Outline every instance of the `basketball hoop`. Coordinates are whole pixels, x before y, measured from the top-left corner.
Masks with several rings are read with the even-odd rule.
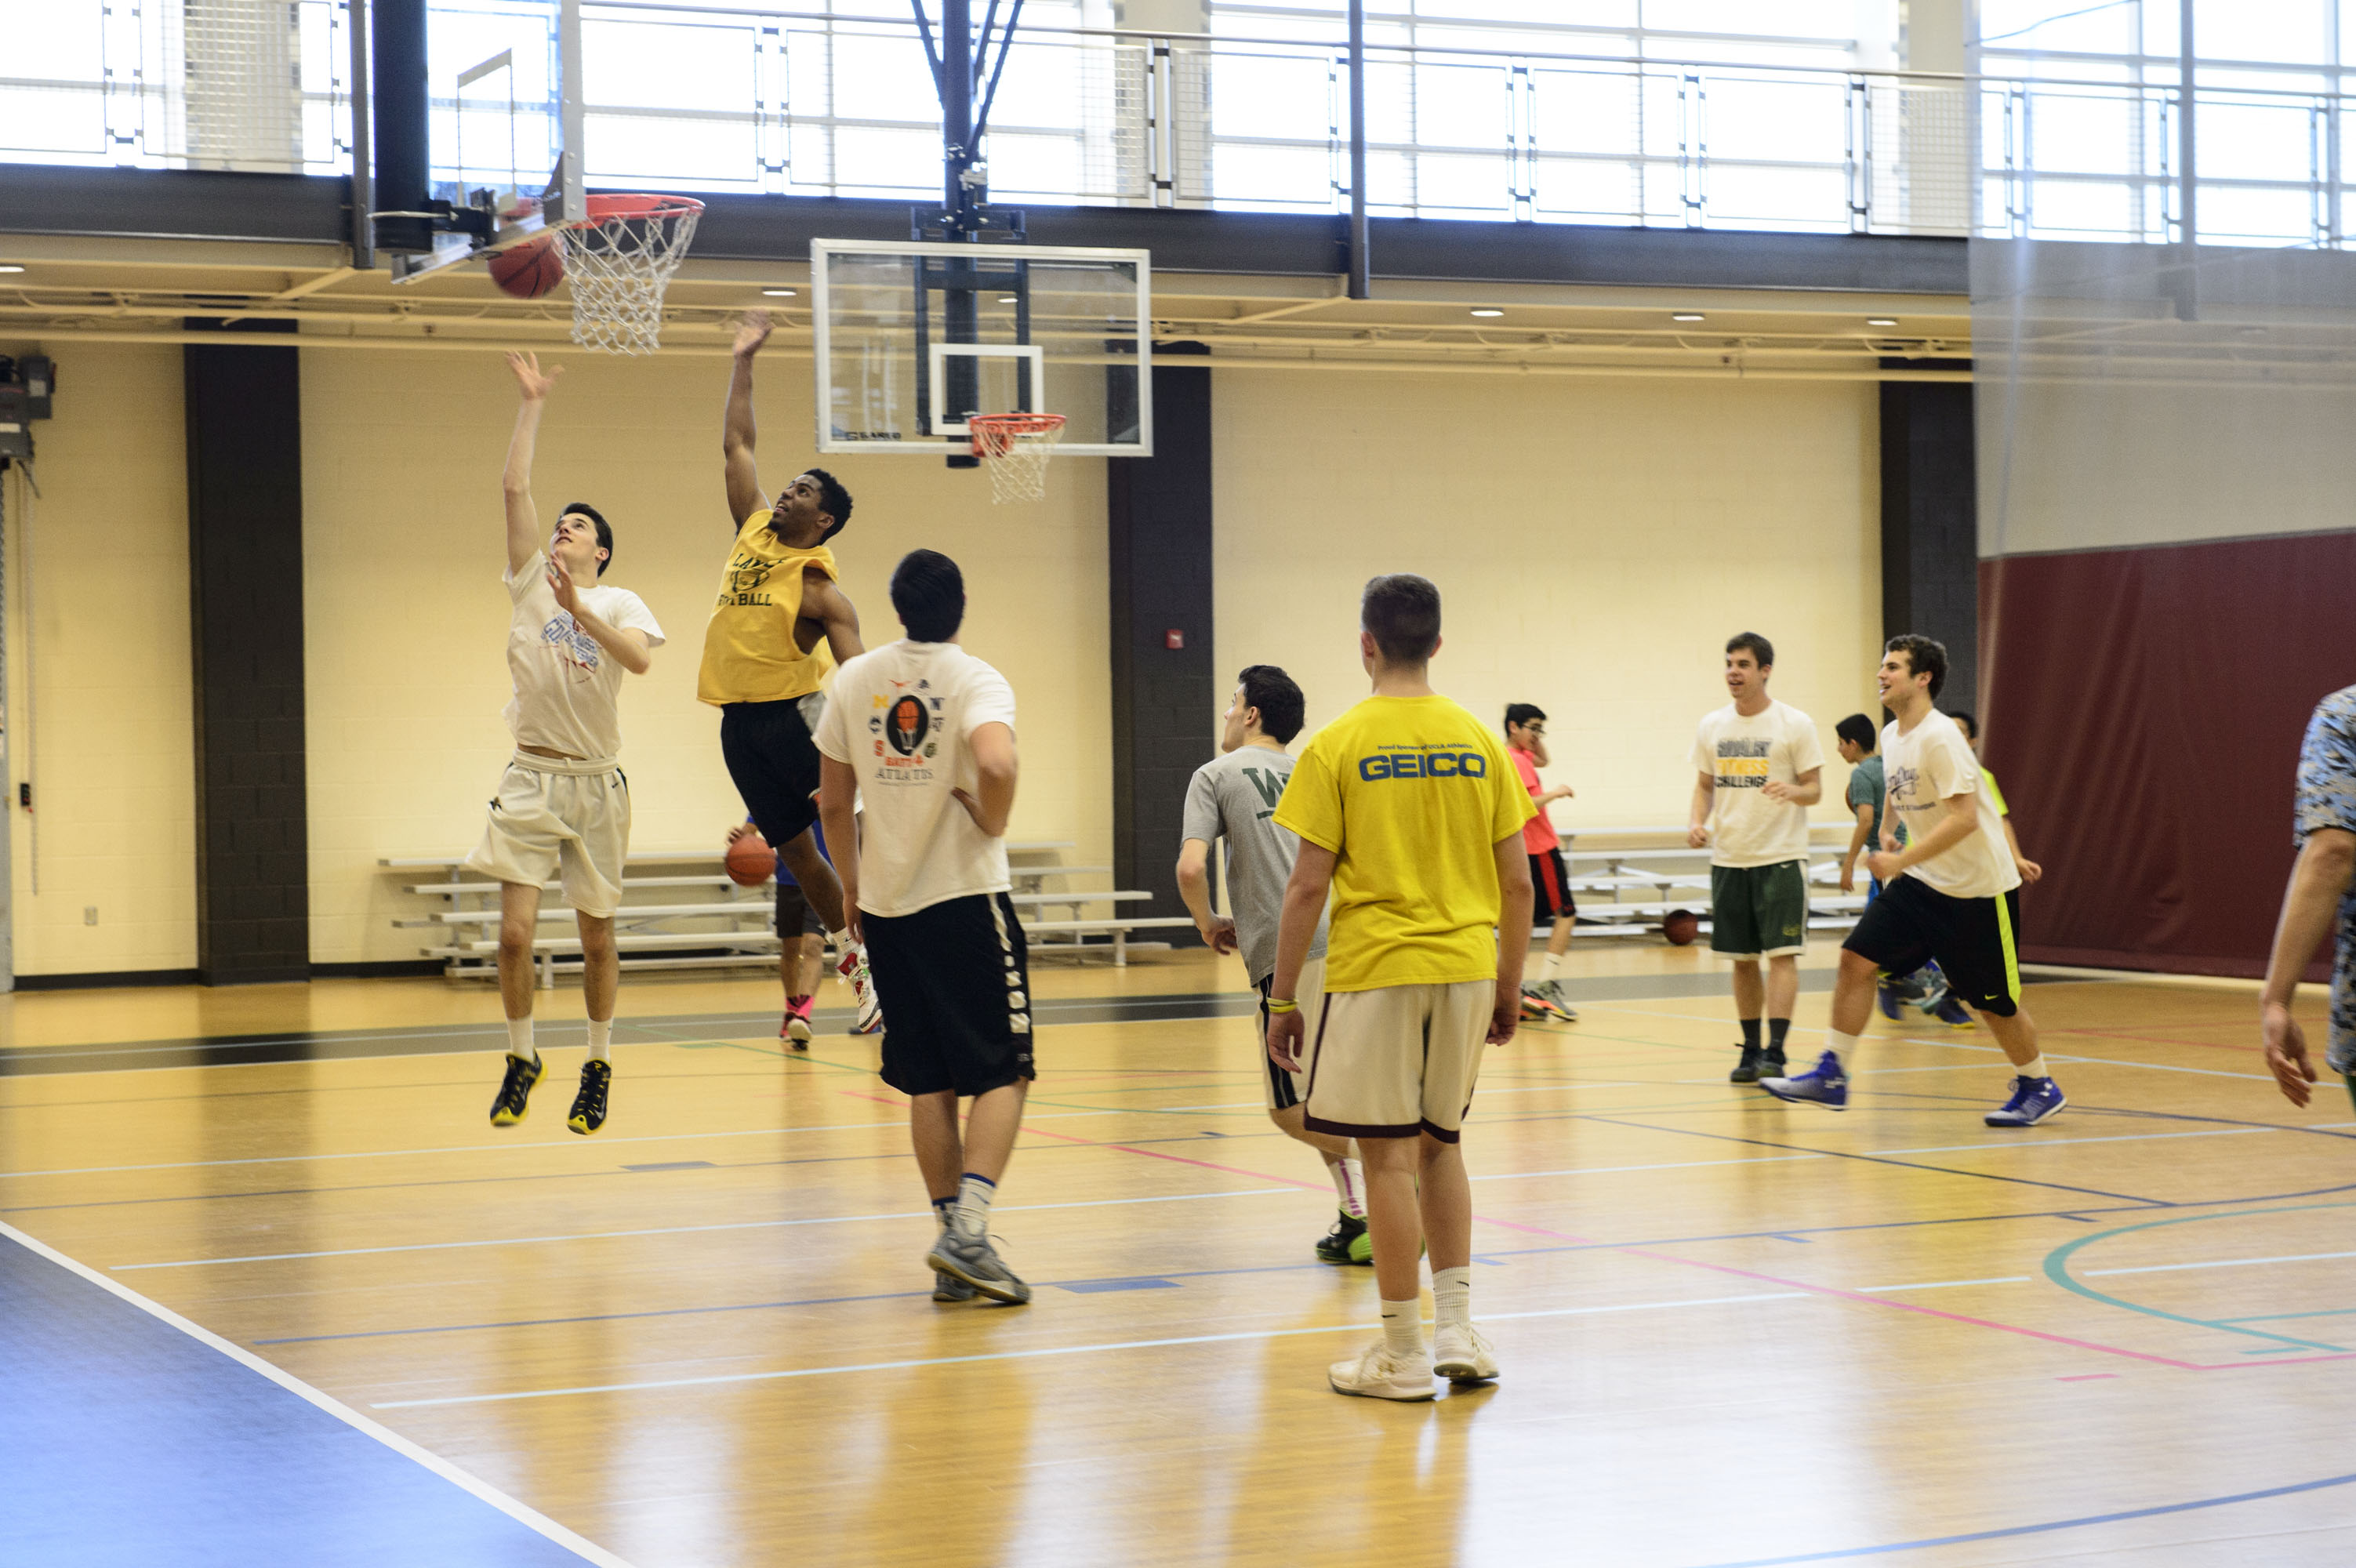
[[[561,226],[560,233],[573,304],[573,339],[586,348],[623,355],[649,355],[658,349],[664,292],[691,242],[704,204],[692,199],[657,195],[591,195],[586,198],[587,217]]]
[[[969,416],[967,422],[973,455],[980,459],[991,476],[994,504],[1044,499],[1048,462],[1066,424],[1064,416],[1053,414],[1009,413]]]

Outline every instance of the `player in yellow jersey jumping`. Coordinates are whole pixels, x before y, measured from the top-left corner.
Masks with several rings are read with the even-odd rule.
[[[820,761],[812,736],[824,706],[823,688],[830,668],[864,652],[856,610],[838,585],[835,559],[826,544],[850,520],[852,499],[831,475],[817,467],[798,474],[771,503],[760,486],[755,455],[752,362],[772,329],[766,311],[748,312],[734,344],[732,376],[723,428],[727,502],[738,529],[707,628],[697,697],[722,709],[721,738],[724,760],[750,816],[801,886],[842,957],[839,969],[853,986],[861,1034],[880,1029],[883,1021],[863,951],[847,935],[841,883],[812,839]]]
[[[1462,1385],[1496,1378],[1494,1352],[1470,1320],[1471,1201],[1460,1141],[1485,1042],[1503,1045],[1516,1030],[1533,898],[1522,829],[1535,809],[1497,738],[1464,708],[1430,690],[1428,662],[1440,645],[1440,593],[1426,578],[1397,574],[1370,581],[1362,598],[1361,655],[1374,694],[1321,730],[1297,762],[1272,819],[1301,840],[1285,896],[1269,997],[1268,1054],[1282,1068],[1307,1073],[1305,1127],[1359,1144],[1385,1337],[1328,1370],[1331,1386],[1342,1393],[1403,1401],[1431,1400],[1435,1373]],[[1297,987],[1330,889],[1333,901],[1322,996],[1303,996]],[[1419,1238],[1428,1242],[1437,1324],[1431,1350],[1423,1343],[1418,1273]]]

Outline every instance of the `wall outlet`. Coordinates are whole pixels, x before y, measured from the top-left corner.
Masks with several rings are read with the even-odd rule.
[[[87,906],[83,912],[84,925],[94,927],[99,923],[99,908],[95,906]]]

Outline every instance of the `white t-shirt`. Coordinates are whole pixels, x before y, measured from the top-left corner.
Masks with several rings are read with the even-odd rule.
[[[1976,792],[1979,809],[1975,831],[1952,848],[1907,870],[1936,890],[1954,897],[1994,897],[2021,884],[2002,826],[2002,817],[1983,768],[1956,724],[1946,714],[1933,711],[1907,735],[1893,722],[1882,732],[1887,811],[1905,825],[1907,843],[1917,843],[1946,818],[1948,797]]]
[[[1808,851],[1807,809],[1803,806],[1765,797],[1760,790],[1771,780],[1794,785],[1801,775],[1822,768],[1825,760],[1815,725],[1806,714],[1772,699],[1767,708],[1751,718],[1740,715],[1731,703],[1706,716],[1699,725],[1690,760],[1695,772],[1713,775],[1716,783],[1710,820],[1712,865],[1731,867],[1768,865],[1804,858]]]
[[[995,669],[953,644],[901,640],[855,657],[836,671],[814,739],[822,755],[853,768],[862,791],[865,825],[860,850],[859,908],[884,918],[910,914],[949,899],[1008,890],[1011,881],[1003,840],[985,836],[965,808],[951,797],[952,788],[978,790],[978,770],[969,744],[976,729],[994,722],[1013,727],[1016,709],[1012,687]]]
[[[537,551],[522,567],[506,576],[513,607],[508,650],[514,695],[504,713],[517,745],[537,746],[588,759],[611,759],[619,753],[618,691],[626,671],[559,606],[548,581],[549,564],[545,551]],[[578,589],[578,597],[592,613],[616,628],[643,631],[652,647],[666,640],[657,620],[637,595],[619,586],[595,585]]]

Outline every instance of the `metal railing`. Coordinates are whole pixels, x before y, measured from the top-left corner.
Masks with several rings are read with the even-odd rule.
[[[2181,239],[2173,156],[2179,91],[2172,85],[1959,77],[1462,47],[1462,29],[1448,46],[1368,42],[1367,203],[1376,215],[1679,227],[2164,242]],[[587,177],[605,187],[920,199],[939,194],[937,111],[912,20],[646,0],[584,0]],[[1025,27],[1011,53],[986,150],[993,200],[1334,212],[1349,208],[1348,54],[1333,40]],[[350,161],[347,0],[113,0],[96,19],[13,49],[0,86],[0,158],[59,163],[341,173]],[[2201,239],[2254,244],[2342,244],[2349,115],[2337,93],[2201,87]],[[541,0],[454,0],[434,6],[434,178],[468,187],[543,179],[554,148],[553,8]],[[461,90],[461,74],[504,51],[510,64]]]

